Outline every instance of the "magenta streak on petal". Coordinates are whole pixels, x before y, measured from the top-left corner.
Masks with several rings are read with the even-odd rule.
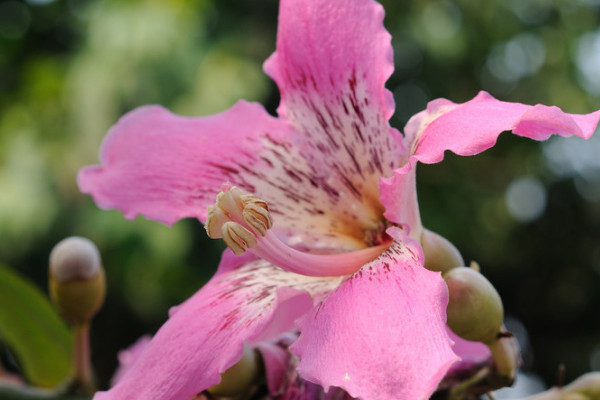
[[[355,199],[356,205],[377,203],[377,183],[380,176],[389,175],[402,155],[407,153],[396,130],[389,126],[388,121],[393,112],[393,97],[385,88],[385,82],[393,71],[390,36],[383,26],[383,7],[372,1],[343,2],[338,0],[318,0],[309,2],[301,0],[283,0],[280,5],[277,50],[265,63],[265,70],[278,84],[282,99],[278,112],[281,117],[289,120],[298,133],[295,144],[306,158],[331,175],[331,181],[343,182],[346,200]]]
[[[351,395],[365,400],[394,399],[424,400],[430,396],[447,370],[458,358],[452,351],[451,342],[446,331],[445,314],[448,298],[446,286],[440,274],[423,269],[423,255],[418,243],[409,238],[398,228],[390,228],[387,233],[396,240],[391,247],[375,261],[364,266],[308,314],[299,321],[300,337],[290,350],[302,359],[297,371],[306,379],[324,386],[337,386],[343,388]]]
[[[129,219],[141,214],[168,224],[185,217],[206,218],[206,210],[223,182],[229,182],[267,201],[278,220],[276,228],[289,243],[303,243],[306,247],[351,250],[361,247],[362,231],[378,228],[383,210],[378,201],[378,178],[388,175],[407,152],[397,131],[389,127],[388,121],[393,111],[393,95],[383,87],[393,69],[390,36],[383,26],[383,8],[372,0],[350,2],[282,0],[277,49],[264,68],[277,82],[282,93],[280,119],[270,117],[259,105],[240,102],[231,109],[215,116],[200,118],[188,118],[176,116],[159,107],[143,107],[125,116],[111,130],[102,147],[101,165],[84,168],[77,177],[82,192],[90,193],[102,208],[120,208]]]
[[[281,305],[285,305],[287,312],[297,318],[312,308],[311,295],[319,296],[328,293],[339,284],[339,279],[309,278],[292,274],[271,266],[267,262],[249,257],[235,257],[226,252],[217,275],[199,291],[176,309],[147,346],[137,360],[113,388],[106,392],[97,392],[95,400],[126,400],[133,399],[156,400],[188,400],[198,393],[219,382],[219,375],[240,359],[244,342],[259,336],[272,324],[275,310]],[[283,330],[290,326],[281,326]]]

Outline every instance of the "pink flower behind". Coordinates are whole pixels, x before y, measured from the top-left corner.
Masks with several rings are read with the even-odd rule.
[[[277,117],[269,116],[260,105],[241,101],[222,114],[199,118],[179,117],[158,106],[142,107],[124,116],[110,131],[100,152],[101,165],[83,168],[77,178],[82,191],[91,194],[100,207],[121,209],[129,219],[139,214],[169,224],[187,216],[201,219],[211,237],[222,237],[237,255],[226,250],[216,275],[206,286],[177,308],[122,379],[110,391],[98,393],[95,400],[126,399],[187,400],[220,381],[220,374],[240,359],[244,343],[257,344],[297,327],[301,334],[290,349],[300,360],[297,370],[301,377],[324,388],[341,387],[351,396],[366,399],[427,399],[458,357],[445,328],[448,294],[440,274],[423,269],[423,254],[419,241],[422,230],[415,188],[415,162],[441,162],[446,149],[462,155],[473,155],[492,147],[503,130],[541,141],[554,133],[590,137],[600,118],[600,112],[586,115],[568,115],[557,108],[501,102],[484,93],[461,105],[440,98],[410,120],[403,135],[387,123],[393,112],[393,99],[384,86],[393,69],[390,36],[383,26],[383,7],[371,0],[281,0],[276,52],[265,63],[265,70],[276,82],[282,95]]]

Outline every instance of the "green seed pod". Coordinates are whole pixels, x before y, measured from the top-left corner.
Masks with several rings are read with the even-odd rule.
[[[500,296],[488,280],[476,270],[466,267],[457,267],[443,274],[449,291],[449,301],[447,309],[447,323],[454,333],[467,340],[489,343],[497,339],[503,320],[503,308]]]
[[[257,380],[259,369],[259,359],[255,351],[248,345],[244,343],[244,350],[242,358],[237,363],[221,374],[221,382],[207,389],[211,395],[219,397],[234,397],[246,393]]]
[[[89,321],[100,308],[104,301],[106,290],[105,274],[101,264],[100,254],[94,243],[87,239],[80,237],[69,237],[58,243],[53,249],[50,255],[49,278],[49,285],[50,297],[65,318],[76,323]]]
[[[425,256],[424,267],[432,271],[439,271],[443,272],[459,266],[465,265],[463,258],[458,250],[450,241],[438,234],[424,228],[421,238],[421,243]]]

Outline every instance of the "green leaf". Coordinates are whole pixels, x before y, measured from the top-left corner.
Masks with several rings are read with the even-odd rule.
[[[71,395],[63,393],[38,389],[26,386],[22,387],[16,386],[6,385],[0,384],[0,399],[5,400],[91,400],[89,396],[75,395]]]
[[[47,388],[53,387],[62,383],[68,378],[72,368],[72,336],[64,321],[59,316],[46,296],[37,288],[11,269],[0,264],[0,337],[5,344],[12,349],[20,363],[26,378],[34,385]]]

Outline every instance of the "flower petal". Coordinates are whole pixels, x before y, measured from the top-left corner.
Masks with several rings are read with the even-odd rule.
[[[394,171],[394,175],[390,178],[381,178],[380,183],[380,201],[386,210],[384,215],[387,220],[394,223],[406,225],[409,230],[410,237],[414,239],[420,238],[422,227],[418,202],[417,199],[416,174],[416,167],[401,173]]]
[[[230,181],[239,172],[235,167],[256,161],[257,153],[262,147],[259,135],[270,135],[279,136],[287,129],[286,125],[269,116],[259,104],[240,102],[228,111],[209,117],[194,118],[178,116],[159,106],[145,106],[126,114],[110,131],[104,141],[100,154],[101,166],[90,166],[81,170],[78,176],[78,182],[82,192],[92,194],[99,207],[121,209],[127,218],[133,219],[139,214],[169,224],[183,217],[195,217],[205,220],[208,205],[212,204],[223,183]]]
[[[100,207],[121,209],[130,220],[141,214],[148,218],[171,224],[184,217],[196,217],[205,222],[208,206],[213,204],[224,183],[235,185],[267,201],[275,219],[275,231],[293,245],[302,244],[307,247],[320,247],[350,250],[363,246],[364,229],[357,222],[359,216],[355,210],[344,202],[343,183],[330,180],[326,170],[321,170],[304,158],[292,143],[290,125],[268,115],[259,104],[240,102],[229,110],[215,116],[190,118],[178,116],[159,106],[147,106],[139,108],[122,117],[105,138],[100,155],[101,166],[87,166],[78,174],[78,182],[82,192],[91,194]]]
[[[480,342],[469,341],[462,338],[457,335],[449,328],[447,330],[449,336],[453,342],[452,348],[455,354],[456,354],[461,358],[461,362],[478,363],[483,363],[491,357],[491,353],[488,346]],[[458,367],[461,363],[456,363],[453,367]]]
[[[289,120],[297,131],[296,143],[305,157],[331,174],[330,181],[343,183],[340,195],[347,203],[350,199],[355,202],[356,216],[371,210],[379,211],[372,219],[378,222],[381,211],[377,198],[379,177],[389,175],[407,149],[402,148],[401,135],[387,124],[394,108],[392,94],[383,87],[393,70],[392,51],[389,34],[383,27],[384,8],[372,0],[343,1],[321,0],[307,2],[303,0],[283,0],[280,4],[277,50],[265,64],[264,69],[277,83],[281,93],[280,116]]]
[[[269,394],[265,399],[274,400],[350,400],[355,399],[339,388],[332,389],[325,393],[323,387],[304,379],[298,374],[297,367],[300,360],[289,352],[289,346],[295,342],[298,336],[298,331],[293,331],[285,334],[272,341],[259,343],[256,347],[260,353],[263,361]]]
[[[252,257],[235,257],[230,252],[226,252],[216,275],[209,283],[175,310],[170,318],[156,334],[139,358],[111,390],[97,393],[95,400],[129,399],[160,400],[188,400],[198,393],[219,382],[219,374],[225,371],[241,358],[244,341],[251,342],[262,334],[273,323],[282,329],[290,329],[289,323],[286,327],[276,320],[276,310],[281,306],[287,311],[290,322],[310,310],[313,304],[310,295],[316,296],[328,292],[339,284],[339,279],[308,278],[289,273]]]
[[[282,391],[290,361],[290,355],[287,349],[287,346],[281,346],[278,341],[262,341],[255,345],[256,350],[259,351],[264,367],[267,386],[269,393],[273,395],[278,394]],[[295,335],[288,333],[284,336],[292,336],[291,340],[295,340]]]
[[[231,183],[266,200],[276,217],[276,229],[292,245],[343,250],[351,250],[363,246],[365,231],[378,230],[383,211],[378,199],[378,180],[381,175],[388,176],[408,151],[402,144],[401,135],[387,124],[393,110],[392,95],[383,86],[393,70],[390,36],[383,26],[383,8],[372,0],[346,2],[285,0],[281,4],[277,51],[265,64],[265,68],[282,90],[281,121],[268,116],[260,106],[241,102],[222,114],[204,118],[187,118],[177,117],[158,107],[141,108],[125,116],[110,132],[101,152],[102,166],[88,167],[80,172],[79,181],[81,191],[92,194],[102,208],[120,208],[129,219],[139,214],[170,224],[183,217],[206,218],[206,207],[211,204],[222,183]]]
[[[365,400],[380,399],[428,399],[449,367],[457,358],[451,350],[451,342],[446,332],[445,313],[448,298],[446,286],[440,274],[423,269],[423,254],[418,244],[404,235],[398,228],[391,228],[387,231],[396,241],[380,258],[366,265],[330,295],[316,308],[299,321],[301,336],[290,349],[302,359],[298,369],[305,379],[327,387],[336,386],[343,388],[351,395]]]
[[[564,136],[576,135],[587,139],[593,134],[600,120],[600,111],[584,115],[568,114],[563,112],[556,106],[549,107],[542,105],[531,106],[518,103],[501,102],[485,92],[480,92],[474,99],[462,104],[457,104],[444,99],[435,100],[429,103],[426,110],[414,116],[405,127],[406,139],[412,143],[412,159],[427,163],[436,163],[442,160],[446,149],[463,156],[475,155],[486,150],[494,145],[500,133],[507,131],[537,140],[545,140],[553,134]]]
[[[116,385],[118,381],[120,381],[125,374],[131,367],[135,363],[151,341],[151,337],[149,335],[145,335],[140,337],[136,342],[126,349],[120,351],[118,355],[119,365],[111,380],[111,386]]]

